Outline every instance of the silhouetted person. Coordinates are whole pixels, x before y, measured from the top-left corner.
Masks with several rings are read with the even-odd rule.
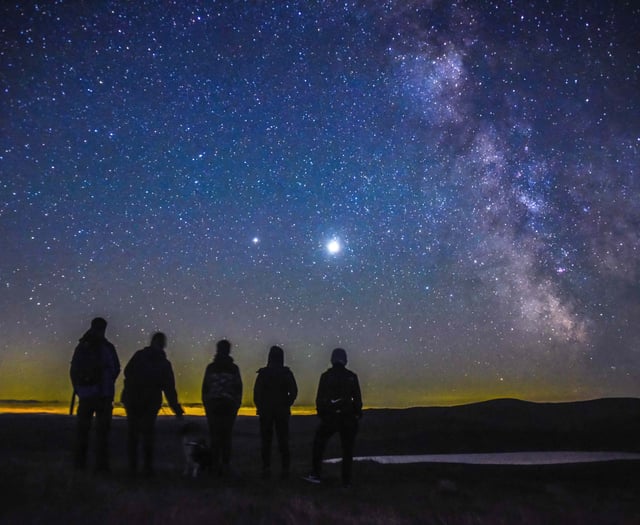
[[[153,475],[154,433],[156,419],[162,404],[162,396],[163,392],[171,409],[179,419],[184,412],[178,401],[173,370],[170,362],[166,356],[165,349],[167,345],[167,339],[164,333],[158,332],[153,335],[149,346],[136,352],[129,361],[124,370],[125,380],[121,400],[126,409],[128,428],[128,453],[129,467],[132,474],[137,473],[139,441],[142,437],[143,459],[143,472],[148,476]]]
[[[202,400],[204,405],[209,427],[213,467],[214,472],[228,474],[231,454],[232,434],[233,427],[242,399],[242,383],[239,369],[230,356],[231,344],[228,340],[220,340],[217,344],[216,354],[212,363],[207,366],[204,377],[202,388]]]
[[[309,482],[320,483],[323,455],[328,441],[333,434],[339,433],[342,447],[342,482],[345,487],[350,487],[354,445],[358,427],[358,422],[362,414],[362,403],[360,387],[357,375],[346,368],[347,358],[345,350],[338,348],[332,352],[331,361],[333,367],[322,374],[317,393],[316,404],[317,412],[321,421],[314,438],[312,464],[313,470],[311,475],[306,478]]]
[[[110,429],[116,380],[120,372],[120,365],[115,348],[105,337],[107,321],[99,317],[92,320],[90,329],[82,336],[76,348],[71,362],[70,375],[75,394],[79,399],[77,415],[77,432],[74,459],[74,466],[78,469],[84,469],[86,464],[90,430],[94,413],[96,422],[96,432],[95,453],[96,457],[95,470],[99,472],[109,472],[109,462],[108,437]]]
[[[261,452],[263,472],[263,478],[268,479],[271,474],[271,447],[274,428],[276,435],[282,463],[281,479],[288,479],[290,467],[289,431],[290,408],[296,400],[298,389],[292,370],[284,366],[284,353],[281,347],[272,346],[269,353],[267,366],[260,369],[254,386],[254,400],[260,420],[261,444]]]

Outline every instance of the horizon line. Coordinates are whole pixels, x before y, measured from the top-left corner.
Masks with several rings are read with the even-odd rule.
[[[428,408],[449,407],[469,405],[494,401],[514,401],[526,403],[543,404],[552,404],[575,403],[605,400],[612,400],[633,399],[640,400],[640,397],[632,396],[604,396],[598,397],[534,400],[506,396],[508,397],[471,398],[467,400],[463,399],[456,401],[447,403],[421,404],[393,405],[365,405],[362,410],[400,410],[422,408]],[[22,399],[9,399],[0,399],[0,405],[7,404],[23,404],[44,406],[48,405],[57,406],[68,406],[70,401],[54,400]],[[299,410],[315,409],[315,404],[301,404],[292,406],[292,411]],[[185,407],[203,407],[202,401],[186,401],[180,404]],[[251,404],[242,404],[239,410],[246,410],[255,409],[255,405]],[[114,400],[113,406],[118,408],[123,407],[123,403]],[[168,404],[163,402],[160,410],[169,408]]]

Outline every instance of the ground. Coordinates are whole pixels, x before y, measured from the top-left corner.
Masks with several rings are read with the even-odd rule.
[[[181,477],[182,455],[178,433],[183,423],[165,416],[158,421],[157,475],[153,480],[128,478],[125,454],[126,420],[115,418],[112,431],[113,473],[107,477],[73,473],[70,464],[74,419],[66,416],[2,415],[0,419],[0,438],[5,450],[0,459],[0,487],[4,503],[0,510],[1,523],[79,523],[104,524],[221,523],[272,524],[358,523],[509,524],[590,523],[640,524],[640,462],[619,462],[570,466],[526,467],[451,465],[383,465],[364,463],[355,465],[354,487],[346,490],[339,487],[339,465],[327,465],[327,483],[321,486],[310,485],[299,478],[308,472],[311,442],[316,419],[307,415],[292,418],[293,477],[287,482],[260,480],[258,422],[254,417],[241,417],[236,425],[234,449],[234,474],[230,481],[203,477],[194,481]],[[435,446],[429,446],[428,418],[420,418],[420,413],[408,411],[391,412],[381,411],[364,415],[357,449],[362,455],[429,452],[442,447],[442,432],[432,429]],[[450,433],[450,448],[470,450],[466,439]],[[337,441],[329,449],[328,455],[338,455]],[[189,419],[205,423],[200,417]]]

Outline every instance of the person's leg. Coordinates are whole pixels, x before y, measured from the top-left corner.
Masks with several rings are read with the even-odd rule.
[[[335,431],[334,425],[326,421],[322,421],[317,430],[314,438],[312,460],[313,475],[320,477],[322,470],[322,462],[325,449],[328,441]]]
[[[139,414],[129,407],[127,410],[128,440],[128,459],[129,469],[132,474],[136,474],[138,463],[138,441],[140,430],[140,419]]]
[[[355,440],[358,428],[358,421],[354,419],[342,422],[340,432],[342,451],[342,482],[344,486],[348,486],[351,484],[352,474],[352,468]]]
[[[93,412],[93,408],[89,400],[85,399],[79,399],[77,414],[76,439],[74,457],[74,467],[77,469],[84,469],[86,466],[87,455],[89,442],[89,436],[91,425]]]
[[[220,425],[216,414],[211,411],[207,411],[207,420],[209,429],[212,464],[212,473],[218,473],[220,465],[220,442],[218,429]]]
[[[222,422],[221,429],[222,433],[221,438],[221,455],[223,471],[228,474],[229,469],[232,447],[232,438],[233,428],[236,417],[236,411],[233,409],[227,409],[222,416]]]
[[[216,444],[217,454],[219,458],[219,472],[222,474],[226,474],[227,468],[226,456],[225,452],[226,448],[226,431],[227,419],[224,413],[217,413],[215,418],[216,424],[215,432],[216,436]]]
[[[289,421],[290,417],[289,414],[279,414],[275,419],[275,428],[281,460],[282,469],[281,476],[284,479],[288,478],[289,474],[290,466],[289,432]]]
[[[96,471],[108,471],[110,467],[109,462],[109,454],[108,441],[111,423],[113,404],[111,399],[100,399],[96,401],[95,409],[96,415]]]
[[[143,445],[144,471],[146,475],[153,475],[154,471],[153,463],[154,455],[155,425],[157,414],[157,410],[153,409],[146,409],[142,415],[141,424],[142,441]]]
[[[262,469],[263,477],[267,477],[270,475],[271,461],[271,452],[273,428],[273,414],[260,414],[261,447]]]

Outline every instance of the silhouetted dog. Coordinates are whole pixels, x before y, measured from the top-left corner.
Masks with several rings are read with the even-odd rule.
[[[202,470],[212,470],[212,457],[210,448],[207,443],[207,434],[198,423],[189,422],[184,425],[181,432],[183,449],[185,458],[185,463],[184,476],[197,477]]]

